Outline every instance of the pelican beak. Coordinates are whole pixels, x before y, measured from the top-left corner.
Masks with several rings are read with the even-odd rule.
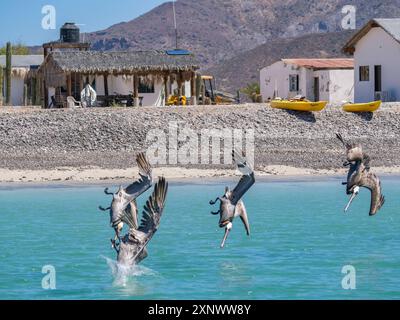
[[[230,222],[226,225],[225,229],[225,233],[220,247],[223,248],[224,248],[225,244],[226,241],[231,229],[232,229],[232,223]]]
[[[356,187],[353,192],[351,196],[347,205],[344,210],[345,214],[347,212],[350,206],[355,198],[359,193],[359,189],[360,188]]]

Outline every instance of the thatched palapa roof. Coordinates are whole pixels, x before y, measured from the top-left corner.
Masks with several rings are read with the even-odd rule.
[[[90,73],[130,74],[135,73],[173,71],[171,72],[193,71],[199,69],[198,64],[193,54],[187,54],[173,55],[169,54],[165,51],[154,51],[111,52],[83,51],[73,51],[53,52],[49,54],[44,64],[50,63],[58,72],[73,72],[89,74]]]

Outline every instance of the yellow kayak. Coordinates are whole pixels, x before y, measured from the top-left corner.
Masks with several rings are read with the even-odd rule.
[[[278,100],[272,100],[271,103],[271,107],[275,108],[292,110],[303,111],[322,111],[326,106],[328,102],[326,101],[310,102],[312,101],[300,101]]]
[[[382,101],[373,101],[375,102],[363,103],[352,104],[350,103],[344,104],[342,107],[344,111],[349,112],[373,112],[377,110],[378,110],[381,105]]]

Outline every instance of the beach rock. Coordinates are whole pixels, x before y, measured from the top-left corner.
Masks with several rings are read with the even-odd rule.
[[[62,167],[77,167],[124,168],[135,165],[134,157],[135,153],[145,150],[152,141],[146,141],[147,134],[154,129],[163,131],[167,134],[170,123],[179,122],[179,128],[187,127],[193,130],[199,135],[203,129],[255,129],[255,168],[262,168],[268,165],[281,165],[317,169],[334,169],[340,167],[344,156],[343,148],[334,136],[338,131],[347,139],[362,143],[366,152],[370,154],[373,166],[396,166],[400,155],[400,104],[384,104],[380,110],[374,114],[354,114],[342,112],[338,106],[330,106],[321,113],[305,113],[273,109],[265,104],[252,104],[229,106],[163,107],[74,109],[41,110],[28,108],[15,110],[0,110],[0,167],[10,169],[52,169]],[[230,165],[191,165],[183,167],[210,168],[230,168]]]

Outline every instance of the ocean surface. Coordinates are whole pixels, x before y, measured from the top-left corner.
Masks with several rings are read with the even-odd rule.
[[[103,194],[103,186],[0,186],[0,299],[400,299],[400,179],[384,177],[382,182],[386,203],[376,217],[368,217],[370,191],[363,189],[347,215],[342,212],[348,198],[339,179],[332,178],[322,181],[297,181],[257,182],[244,198],[251,225],[251,236],[247,237],[240,219],[235,220],[225,249],[218,248],[224,233],[218,226],[218,216],[211,216],[208,201],[223,193],[225,183],[205,183],[195,184],[171,183],[161,227],[148,246],[149,256],[139,266],[122,272],[115,262],[115,254],[109,243],[114,231],[109,227],[109,215],[97,209],[98,205],[108,206],[111,199]],[[341,283],[346,274],[341,272],[344,266],[353,266],[355,273],[355,290],[345,290]],[[43,266],[54,267],[54,291],[42,285],[43,277],[48,277]],[[140,207],[145,201],[149,193],[139,199]],[[226,183],[234,186],[234,181]]]

